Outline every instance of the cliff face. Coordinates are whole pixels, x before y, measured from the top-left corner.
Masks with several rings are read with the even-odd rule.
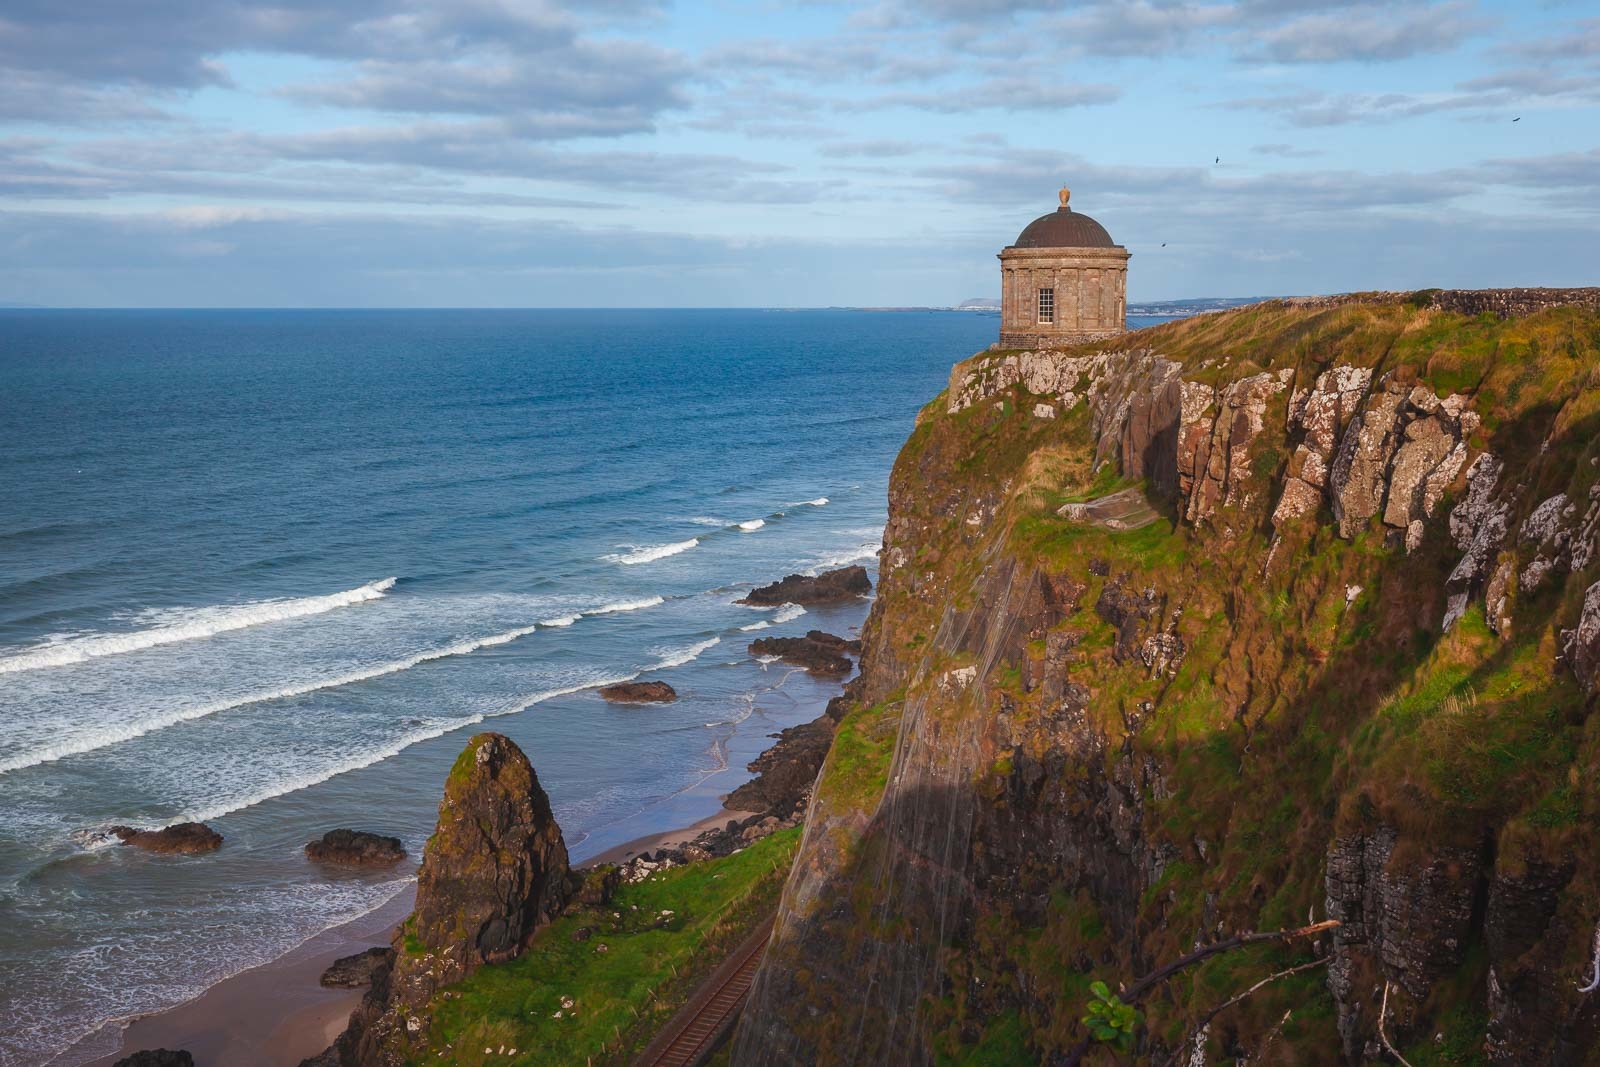
[[[1092,980],[1117,988],[1221,935],[1338,919],[1331,938],[1214,956],[1146,997],[1129,1056],[1141,1061],[1359,1063],[1391,1043],[1415,1063],[1600,1063],[1600,994],[1588,995],[1600,910],[1595,781],[1600,745],[1590,714],[1600,663],[1600,313],[1542,290],[1537,301],[1427,294],[1272,304],[1209,315],[1060,353],[987,352],[954,368],[949,390],[925,410],[893,473],[878,598],[866,629],[862,669],[818,785],[775,935],[735,1042],[734,1063],[1051,1061],[1078,1044]],[[1208,1014],[1264,978],[1294,967],[1223,1011]]]

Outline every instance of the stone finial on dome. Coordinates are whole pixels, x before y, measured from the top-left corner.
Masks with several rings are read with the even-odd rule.
[[[1059,192],[1060,207],[1067,210],[1070,197],[1070,189],[1064,185]]]

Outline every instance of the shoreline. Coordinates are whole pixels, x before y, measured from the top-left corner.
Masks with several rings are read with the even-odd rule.
[[[329,989],[320,985],[320,975],[334,960],[391,942],[394,930],[412,911],[416,890],[415,880],[379,907],[317,933],[283,955],[224,978],[187,1001],[125,1020],[109,1021],[48,1060],[50,1067],[109,1067],[140,1050],[164,1048],[191,1052],[198,1067],[294,1067],[325,1050],[343,1030],[366,989]],[[691,788],[661,799],[656,823],[677,822],[667,829],[655,829],[607,846],[571,864],[575,870],[606,863],[620,864],[640,854],[689,843],[704,833],[759,813],[729,809],[724,802],[737,786],[755,777],[742,764],[771,748],[779,733],[747,730],[742,719],[726,743],[727,762]],[[789,675],[805,673],[792,666],[766,696],[791,702],[783,718],[799,725],[823,716],[829,699],[840,691],[834,683],[798,699],[782,685]],[[847,633],[859,631],[860,621],[846,624]],[[648,809],[623,819],[624,823],[648,814]],[[585,842],[568,847],[581,853]],[[772,724],[766,717],[750,722]]]
[[[189,1001],[135,1018],[121,1027],[118,1050],[83,1062],[83,1067],[107,1067],[141,1049],[170,1048],[190,1051],[198,1067],[293,1067],[326,1049],[343,1029],[366,989],[331,989],[319,985],[320,975],[335,959],[389,943],[394,929],[411,913],[415,896],[414,882],[378,908],[315,935],[283,956],[223,979]],[[686,826],[650,833],[612,847],[574,865],[574,869],[621,863],[641,853],[688,843],[705,831],[722,828],[730,819],[744,819],[755,813],[723,809]],[[104,1028],[78,1042],[78,1048],[106,1032]],[[69,1047],[58,1060],[74,1051]]]

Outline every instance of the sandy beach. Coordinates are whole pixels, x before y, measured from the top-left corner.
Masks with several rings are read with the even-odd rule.
[[[340,1034],[364,990],[326,989],[319,984],[320,975],[335,960],[389,941],[394,928],[411,912],[415,891],[410,887],[373,912],[317,935],[281,958],[223,980],[192,1001],[133,1020],[122,1031],[119,1051],[87,1062],[87,1067],[109,1067],[122,1058],[140,1049],[187,1049],[198,1067],[296,1067],[301,1061],[322,1051]],[[641,853],[688,842],[702,833],[753,813],[724,810],[685,827],[641,836],[578,862],[580,867],[622,862]]]

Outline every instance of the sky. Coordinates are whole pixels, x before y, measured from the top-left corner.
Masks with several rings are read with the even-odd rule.
[[[998,294],[998,253],[1030,219],[1054,209],[1060,185],[1130,251],[1129,301],[1440,287],[1600,285],[1600,1],[1082,0],[881,0],[863,4],[609,0],[0,0],[0,304],[171,307],[530,307],[939,306]]]

